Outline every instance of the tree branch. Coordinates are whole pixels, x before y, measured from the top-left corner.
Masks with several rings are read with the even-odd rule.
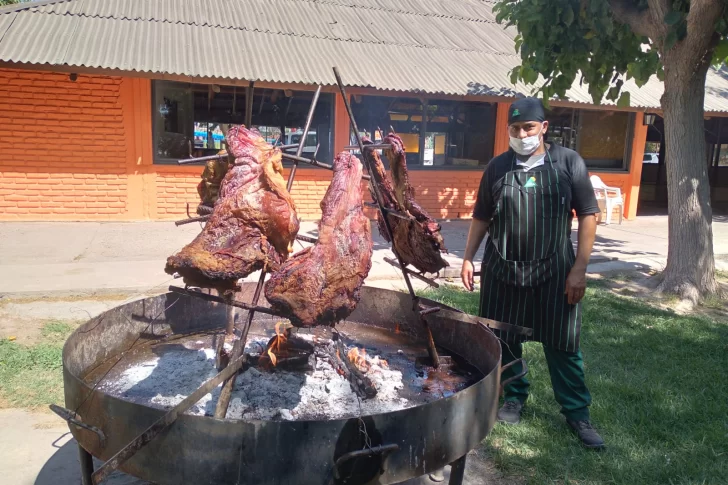
[[[609,0],[615,19],[619,22],[629,26],[636,35],[651,37],[652,33],[650,27],[652,22],[648,9],[640,10],[634,6],[634,2],[627,0]]]
[[[686,19],[687,23],[687,35],[685,40],[695,54],[702,57],[712,46],[715,34],[715,24],[723,12],[724,6],[722,1],[718,0],[692,0],[690,4],[690,9]]]

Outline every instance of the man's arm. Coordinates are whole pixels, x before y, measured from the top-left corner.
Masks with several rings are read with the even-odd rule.
[[[467,239],[463,265],[461,271],[461,278],[465,288],[469,291],[473,291],[474,276],[473,275],[474,271],[473,260],[488,230],[489,223],[473,217],[471,222]]]
[[[578,216],[578,222],[577,247],[576,260],[566,280],[565,287],[565,293],[568,299],[568,303],[573,305],[578,303],[583,297],[585,293],[586,283],[586,271],[595,239],[596,231],[596,218],[595,214]]]
[[[490,221],[493,215],[494,207],[491,190],[493,167],[496,159],[492,159],[488,164],[481,177],[467,240],[464,259],[461,271],[461,277],[463,284],[468,291],[473,291],[473,259],[487,232]]]

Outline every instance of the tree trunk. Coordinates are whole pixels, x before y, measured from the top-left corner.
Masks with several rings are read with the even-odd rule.
[[[673,49],[664,57],[665,77],[665,90],[661,102],[664,113],[668,199],[668,226],[669,230],[667,263],[659,290],[674,293],[697,304],[706,294],[717,292],[713,247],[712,214],[704,129],[704,89],[709,61],[695,63],[695,57],[686,59],[680,49]]]

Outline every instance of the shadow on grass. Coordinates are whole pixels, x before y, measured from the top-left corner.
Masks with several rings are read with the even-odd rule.
[[[515,427],[496,426],[486,442],[498,467],[506,473],[522,473],[528,477],[528,483],[635,484],[724,484],[728,475],[728,390],[724,377],[728,359],[728,321],[679,315],[650,307],[638,301],[626,299],[592,286],[585,302],[582,340],[587,380],[593,399],[591,408],[592,420],[607,442],[607,450],[600,453],[583,449],[569,431],[554,400],[541,345],[537,343],[526,343],[524,355],[530,366],[531,395],[525,409],[522,425]],[[461,293],[471,309],[477,309],[477,295]],[[450,291],[444,291],[444,299],[456,300]]]

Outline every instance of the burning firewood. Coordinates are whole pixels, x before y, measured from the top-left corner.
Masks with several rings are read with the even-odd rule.
[[[369,399],[377,396],[377,390],[373,383],[364,373],[369,370],[370,366],[363,354],[361,354],[355,349],[348,351],[339,337],[338,333],[335,333],[330,343],[325,346],[321,346],[316,348],[320,353],[322,357],[328,360],[329,362],[339,374],[348,380],[353,391],[362,399]],[[350,359],[350,355],[354,360]]]
[[[292,333],[292,325],[285,323],[279,322],[275,324],[275,334],[268,342],[264,351],[258,360],[258,365],[264,368],[299,368],[308,366],[310,358],[313,354],[314,350],[314,346],[310,343]]]

